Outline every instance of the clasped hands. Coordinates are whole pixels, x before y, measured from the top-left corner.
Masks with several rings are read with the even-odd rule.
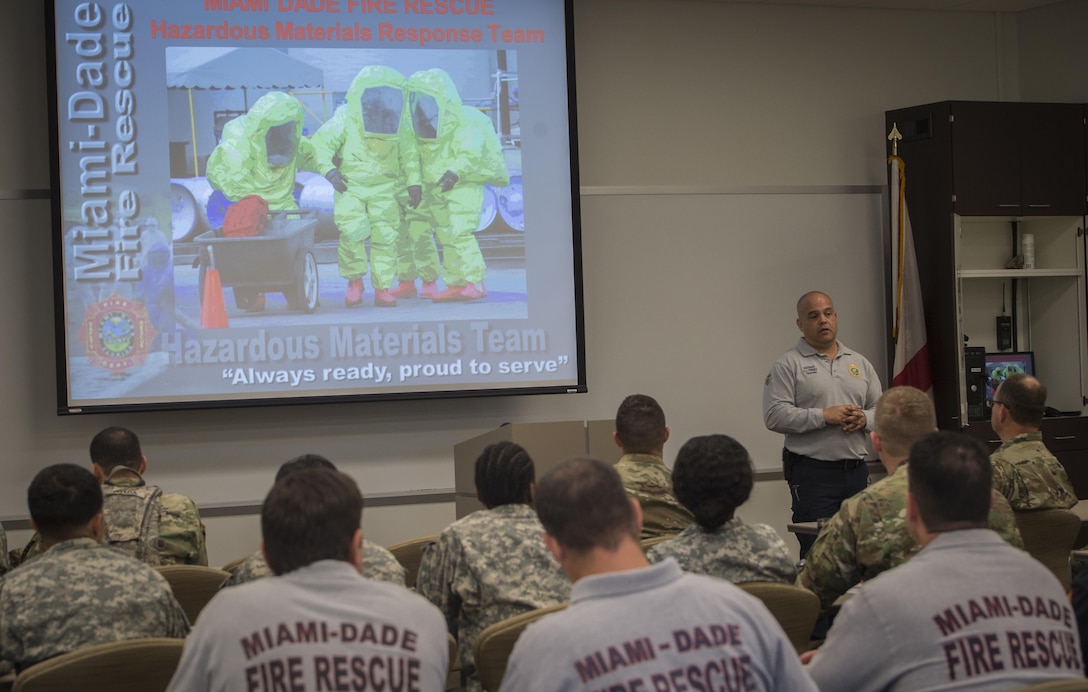
[[[849,433],[863,429],[865,427],[867,420],[865,413],[859,406],[853,405],[840,405],[824,409],[823,414],[825,422],[828,426],[838,426],[842,428],[844,432]]]

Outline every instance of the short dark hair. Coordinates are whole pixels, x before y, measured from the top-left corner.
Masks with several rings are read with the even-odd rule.
[[[135,433],[123,427],[113,426],[100,431],[91,441],[89,449],[91,461],[108,474],[118,465],[138,471],[143,457],[139,440]]]
[[[535,480],[535,466],[527,451],[518,444],[508,441],[504,441],[488,445],[475,461],[475,484],[480,500],[488,509],[509,504],[526,504],[530,502],[531,487]]]
[[[54,540],[64,540],[80,535],[79,531],[103,510],[103,496],[100,483],[88,469],[72,464],[55,464],[47,467],[38,472],[28,487],[27,498],[29,512],[40,535],[44,538]]]
[[[536,487],[536,510],[544,529],[564,548],[577,552],[584,552],[598,547],[610,550],[617,548],[626,536],[638,541],[639,531],[634,512],[619,475],[612,466],[594,458],[576,458],[564,462],[544,475]]]
[[[360,528],[363,499],[355,482],[345,474],[325,468],[308,468],[290,474],[274,485],[265,499],[261,513],[261,525],[266,559],[273,572],[278,575],[287,573],[321,560],[330,559],[350,562],[351,543],[356,531]]]
[[[1044,415],[1047,393],[1046,387],[1037,379],[1023,373],[1016,373],[1007,377],[1000,385],[1002,404],[1007,408],[1010,415],[1015,422],[1023,426],[1036,427],[1041,426]]]
[[[334,464],[324,456],[313,454],[304,454],[293,458],[280,466],[275,477],[276,484],[285,477],[297,471],[309,468],[324,468],[333,470],[337,470]]]
[[[908,471],[908,487],[917,504],[926,529],[931,532],[947,531],[968,528],[987,527],[992,495],[992,470],[987,451],[980,442],[964,434],[946,431],[930,433],[914,444],[910,451]]]
[[[625,452],[632,453],[652,453],[662,448],[666,439],[666,420],[662,408],[654,398],[641,394],[635,394],[626,397],[618,408],[615,423],[615,430],[617,437]]]
[[[673,489],[677,499],[692,513],[697,523],[706,530],[713,531],[734,517],[735,510],[749,498],[754,484],[754,472],[751,458],[747,450],[737,441],[726,435],[717,434],[691,438],[682,446],[677,455],[673,471]]]

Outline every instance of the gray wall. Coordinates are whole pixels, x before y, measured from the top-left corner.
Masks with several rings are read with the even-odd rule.
[[[1085,68],[1074,37],[1054,47],[1070,26],[1084,27],[1084,1],[1015,15],[754,5],[686,0],[577,0],[575,11],[589,394],[444,401],[324,405],[57,418],[55,388],[50,256],[48,202],[23,197],[48,187],[43,28],[30,2],[8,3],[0,30],[0,70],[9,87],[0,114],[0,200],[6,251],[0,257],[1,389],[0,519],[25,517],[24,488],[39,467],[61,461],[86,462],[86,442],[100,428],[111,423],[133,427],[143,438],[153,480],[208,507],[259,501],[280,461],[307,450],[326,454],[358,479],[368,495],[453,487],[452,445],[504,422],[608,418],[623,395],[641,390],[659,398],[674,431],[668,457],[691,435],[726,431],[748,446],[761,469],[775,467],[781,438],[763,429],[759,414],[762,380],[773,359],[796,340],[792,301],[810,287],[828,290],[840,311],[840,338],[866,353],[882,373],[886,368],[884,313],[884,110],[943,99],[1038,99],[1088,101]],[[451,504],[368,511],[364,529],[380,543],[438,531],[454,516]],[[238,556],[255,545],[255,523],[251,518],[208,521],[213,564]],[[784,529],[789,509],[783,482],[762,482],[742,515]]]

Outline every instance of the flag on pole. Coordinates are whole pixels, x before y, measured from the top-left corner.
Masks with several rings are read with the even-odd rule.
[[[893,280],[893,293],[895,304],[895,320],[892,334],[895,344],[892,386],[909,385],[931,394],[932,383],[920,283],[912,231],[905,198],[905,166],[903,160],[896,156],[890,156],[889,161],[891,168],[891,225]]]

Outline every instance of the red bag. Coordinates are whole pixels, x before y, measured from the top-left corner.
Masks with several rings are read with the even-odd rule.
[[[266,225],[269,209],[268,203],[261,196],[253,194],[245,196],[229,207],[225,214],[222,229],[223,237],[247,237],[259,235]]]

